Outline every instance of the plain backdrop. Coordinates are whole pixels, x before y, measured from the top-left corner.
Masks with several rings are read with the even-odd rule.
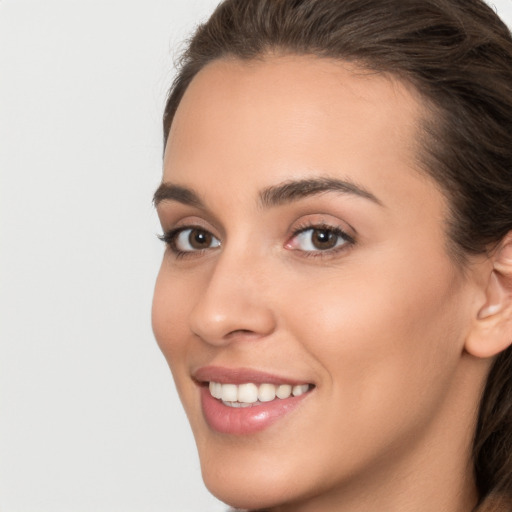
[[[214,512],[227,509],[204,490],[193,440],[173,386],[169,370],[154,341],[150,324],[151,295],[163,248],[155,235],[160,231],[150,200],[161,176],[161,114],[167,89],[173,76],[173,63],[187,35],[216,6],[217,0],[0,0],[0,512]],[[512,26],[512,0],[496,0],[492,2],[508,24]]]

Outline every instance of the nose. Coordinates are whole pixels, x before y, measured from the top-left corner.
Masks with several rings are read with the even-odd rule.
[[[226,252],[219,256],[209,274],[207,283],[194,306],[190,316],[190,327],[193,333],[198,336],[205,342],[212,345],[222,346],[241,339],[248,340],[258,340],[272,333],[275,328],[275,317],[269,302],[266,298],[269,291],[268,280],[254,257],[233,253],[231,255]]]

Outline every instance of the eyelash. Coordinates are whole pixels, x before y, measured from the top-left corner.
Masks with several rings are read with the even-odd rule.
[[[324,230],[345,241],[342,245],[330,249],[311,251],[303,251],[299,249],[289,249],[301,253],[301,257],[314,258],[323,258],[332,256],[341,251],[346,250],[356,243],[354,238],[338,227],[326,224],[305,224],[295,229],[285,245],[287,245],[301,234],[311,230],[316,231]],[[168,231],[157,237],[166,244],[177,259],[199,256],[209,249],[201,249],[189,251],[179,250],[176,244],[176,240],[182,232],[193,229],[210,233],[201,226],[193,225],[188,226],[183,226]]]
[[[312,258],[326,258],[331,257],[341,251],[345,251],[356,243],[356,240],[339,227],[321,223],[308,223],[296,228],[288,240],[287,245],[292,240],[298,237],[299,235],[308,231],[326,231],[339,238],[344,240],[344,243],[340,246],[325,250],[307,251],[302,251],[295,249],[296,251],[301,252],[301,257]]]
[[[181,233],[188,230],[195,230],[202,231],[209,234],[209,231],[201,226],[195,225],[188,225],[186,226],[181,226],[163,233],[162,235],[158,235],[158,238],[166,244],[173,254],[177,259],[199,256],[208,249],[200,249],[193,251],[185,251],[178,249],[176,244],[176,240]]]

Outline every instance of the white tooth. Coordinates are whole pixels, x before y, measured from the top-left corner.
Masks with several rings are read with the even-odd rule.
[[[276,386],[272,384],[264,383],[259,386],[258,391],[258,399],[262,402],[268,402],[274,400],[276,396]]]
[[[276,391],[276,396],[281,399],[285,399],[289,397],[291,395],[292,391],[292,386],[287,384],[281,384],[283,385],[279,385]]]
[[[236,408],[240,408],[251,407],[252,405],[253,404],[246,403],[242,403],[237,401],[235,402],[231,401],[229,402],[225,402],[223,401],[222,403],[227,406],[229,407]]]
[[[222,384],[220,383],[214,383],[214,392],[213,396],[218,399],[221,399],[222,397]]]
[[[228,402],[234,402],[238,400],[238,386],[234,384],[222,384],[221,387],[221,397],[223,401]]]
[[[220,399],[222,394],[222,385],[219,383],[212,381],[210,381],[209,386],[210,394],[215,398]]]
[[[255,384],[251,383],[245,383],[247,384],[242,384],[238,386],[238,401],[245,403],[255,403],[258,399],[258,388]]]
[[[309,386],[306,384],[302,385],[297,385],[293,387],[292,392],[293,396],[299,396],[303,394],[308,391]]]

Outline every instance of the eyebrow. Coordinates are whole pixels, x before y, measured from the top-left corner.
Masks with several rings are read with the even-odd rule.
[[[354,195],[371,201],[382,206],[382,202],[373,194],[361,186],[356,184],[351,181],[325,177],[327,178],[318,178],[298,180],[292,180],[273,186],[263,189],[260,194],[260,203],[265,207],[272,207],[277,206],[326,192],[338,192],[344,194]]]
[[[197,194],[192,190],[185,187],[164,182],[162,182],[154,193],[153,200],[154,205],[156,206],[163,201],[175,201],[184,204],[200,208],[204,208],[204,204]]]
[[[351,181],[332,178],[314,178],[308,179],[292,180],[263,189],[259,195],[259,203],[266,208],[275,207],[326,192],[338,192],[344,194],[354,195],[371,201],[382,206],[382,202],[373,194],[361,186],[356,184]],[[175,201],[187,205],[205,209],[205,205],[198,195],[191,189],[183,186],[162,182],[154,193],[153,202],[155,206],[164,201]]]

